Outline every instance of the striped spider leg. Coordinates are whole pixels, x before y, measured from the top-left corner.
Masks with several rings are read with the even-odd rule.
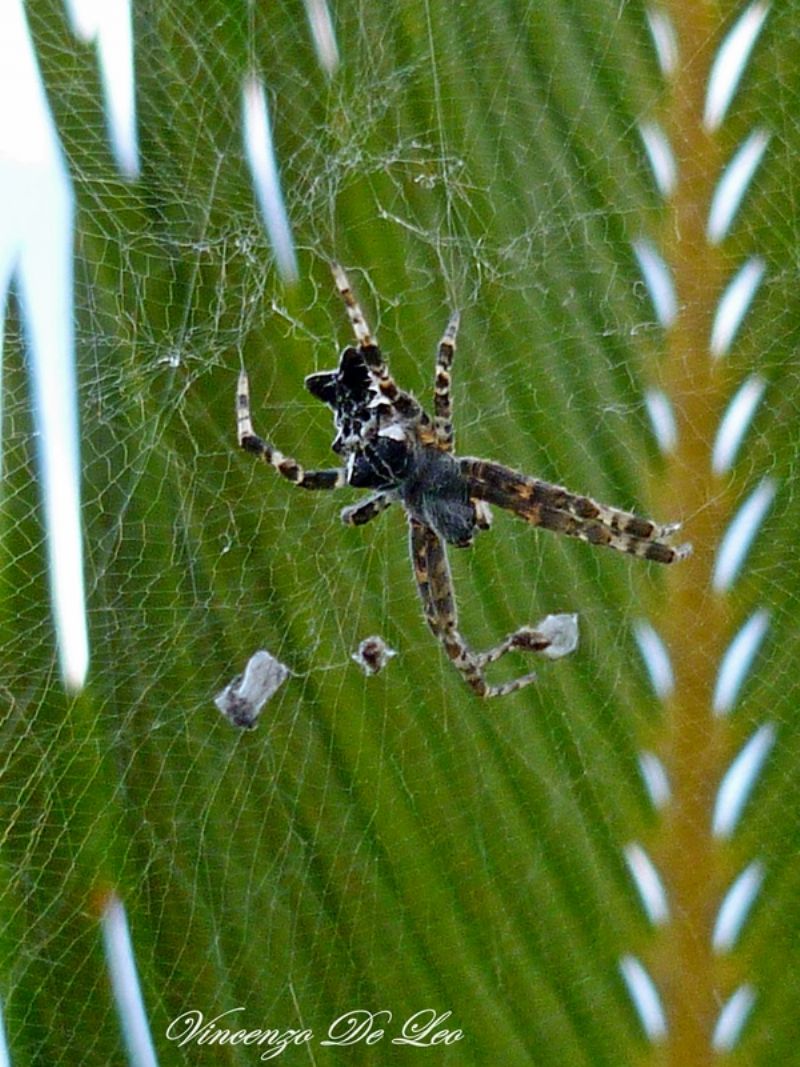
[[[668,542],[680,528],[680,523],[661,525],[631,513],[601,504],[587,497],[520,473],[494,462],[471,458],[460,458],[460,470],[468,482],[470,493],[480,500],[508,509],[531,524],[577,538],[593,545],[604,546],[662,564],[670,564],[687,558],[691,553],[691,544],[673,546]]]
[[[458,620],[451,575],[444,542],[432,528],[409,515],[411,558],[427,624],[436,638],[441,642],[449,659],[477,695],[483,699],[507,695],[527,686],[536,680],[536,672],[530,672],[505,683],[493,685],[488,683],[485,676],[485,668],[513,650],[542,653],[555,659],[573,650],[577,642],[577,621],[575,616],[551,616],[549,622],[556,624],[538,630],[527,626],[521,627],[487,652],[477,652],[472,649],[458,630]]]
[[[337,468],[318,470],[306,470],[294,459],[283,454],[268,441],[261,438],[254,433],[252,424],[249,391],[249,381],[246,371],[241,370],[238,380],[236,406],[238,444],[246,451],[259,457],[266,463],[274,467],[280,475],[299,487],[312,490],[331,490],[339,488],[347,484],[347,473],[345,468]]]
[[[362,310],[355,298],[345,271],[338,263],[333,263],[331,268],[338,291],[343,301],[357,341],[357,350],[363,355],[365,363],[374,377],[380,394],[404,419],[419,419],[427,425],[430,420],[416,399],[406,391],[399,389],[390,372],[379,347],[373,338]]]
[[[451,391],[452,379],[451,373],[460,318],[459,312],[455,311],[451,316],[437,349],[434,385],[434,417],[433,424],[436,448],[451,455],[455,448]],[[477,529],[485,530],[491,528],[492,518],[490,508],[486,502],[477,498],[471,498],[475,511]]]
[[[356,526],[363,525],[371,521],[383,512],[393,503],[400,499],[399,493],[387,490],[373,494],[364,500],[352,505],[343,508],[340,514],[342,522],[347,525]]]
[[[390,372],[380,349],[373,337],[363,312],[354,295],[345,271],[339,264],[334,262],[331,267],[335,283],[348,315],[357,343],[357,351],[361,354],[375,381],[381,398],[404,418],[428,419],[415,398],[398,387]],[[399,498],[399,493],[389,490],[381,490],[361,502],[341,509],[341,520],[347,525],[357,526],[366,524],[378,516]]]
[[[457,311],[452,314],[438,347],[436,356],[434,390],[434,432],[437,446],[442,451],[450,453],[454,451],[454,433],[452,419],[451,372],[460,317]]]
[[[246,451],[257,456],[277,470],[280,475],[299,487],[314,490],[332,490],[348,485],[348,472],[346,467],[318,470],[305,470],[297,460],[285,455],[268,441],[255,434],[252,423],[248,374],[243,370],[239,373],[236,407],[238,444]],[[358,345],[358,351],[374,375],[382,394],[392,406],[398,405],[413,416],[423,412],[416,400],[398,388],[388,369],[379,348],[372,338],[371,332],[361,309],[354,297],[345,273],[338,264],[332,264],[332,270],[336,284],[346,308]],[[381,492],[343,511],[342,518],[347,524],[359,525],[371,520],[394,501],[396,494]],[[316,394],[320,395],[310,384],[316,379],[332,379],[335,374],[310,375],[305,382]]]

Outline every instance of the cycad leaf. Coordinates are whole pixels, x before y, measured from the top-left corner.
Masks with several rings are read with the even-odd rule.
[[[3,1007],[12,1062],[118,1063],[124,1046],[104,961],[99,919],[115,896],[124,903],[154,1044],[162,1063],[255,1062],[264,1048],[175,1041],[176,1019],[191,1010],[232,1029],[313,1030],[311,1044],[282,1054],[320,1064],[410,1060],[427,1054],[391,1043],[415,1012],[464,1037],[426,1053],[448,1064],[704,1064],[733,1047],[740,1063],[790,1062],[796,1051],[797,848],[794,461],[796,449],[794,226],[797,75],[792,49],[796,4],[720,11],[712,5],[449,3],[342,4],[332,13],[341,63],[327,74],[300,5],[233,5],[220,2],[137,8],[133,19],[142,168],[138,182],[118,180],[106,145],[93,61],[50,5],[30,17],[79,203],[76,304],[92,669],[83,695],[66,700],[56,674],[21,334],[12,308],[6,330],[3,506],[6,796]],[[331,367],[350,333],[327,264],[342,261],[399,381],[430,406],[435,346],[454,306],[463,313],[453,381],[458,452],[486,457],[663,521],[682,520],[696,555],[670,570],[537,531],[502,513],[469,553],[450,552],[463,631],[478,649],[551,612],[579,612],[582,644],[570,658],[541,665],[538,685],[491,703],[476,700],[426,629],[411,574],[404,517],[396,507],[362,530],[343,527],[337,513],[356,493],[303,494],[235,448],[234,399],[239,368],[249,370],[256,428],[308,467],[331,466],[329,413],[303,390],[304,375]],[[281,282],[253,190],[241,136],[241,87],[253,73],[265,84],[283,193],[297,249],[298,283]],[[212,699],[263,647],[291,669],[252,733],[233,729]],[[705,229],[713,194],[725,166],[755,130],[771,134],[755,174],[723,234]],[[739,16],[761,21],[724,114],[702,125],[709,70]],[[750,379],[753,423],[734,459],[712,471],[715,436],[730,399]],[[742,565],[718,577],[723,533],[760,486],[765,507]],[[339,1048],[323,1042],[331,1025],[349,1012],[375,1012],[382,1039]],[[376,633],[398,652],[379,675],[367,678],[350,659],[360,640]],[[750,794],[726,774],[743,749],[753,771]],[[720,325],[719,299],[744,266],[744,281]],[[749,619],[751,628],[733,652],[720,698],[720,663]],[[520,657],[492,668],[500,679],[526,668]]]

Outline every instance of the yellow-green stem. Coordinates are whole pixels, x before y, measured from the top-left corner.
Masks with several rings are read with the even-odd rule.
[[[711,1038],[721,999],[731,990],[720,988],[722,975],[711,945],[712,924],[729,874],[724,848],[711,837],[711,817],[715,795],[732,750],[728,723],[712,715],[712,695],[720,658],[729,638],[732,621],[727,599],[711,591],[711,578],[715,551],[729,516],[731,501],[711,470],[711,450],[721,411],[732,387],[724,366],[710,357],[709,340],[714,309],[732,265],[722,248],[709,245],[705,227],[711,195],[725,161],[717,136],[703,130],[702,115],[708,76],[722,21],[720,6],[712,2],[682,3],[675,0],[670,13],[678,34],[681,59],[663,119],[678,161],[680,180],[666,216],[660,247],[673,273],[680,311],[668,334],[666,357],[660,372],[661,384],[674,405],[679,432],[677,449],[669,460],[658,503],[663,514],[683,513],[696,554],[670,574],[664,610],[663,634],[672,655],[676,683],[656,742],[672,784],[673,800],[659,829],[654,852],[670,895],[672,919],[659,940],[651,967],[663,999],[670,1032],[656,1059],[673,1067],[692,1067],[713,1062]]]

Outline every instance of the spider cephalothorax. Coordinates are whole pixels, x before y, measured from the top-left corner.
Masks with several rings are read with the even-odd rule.
[[[332,408],[337,433],[332,445],[333,451],[341,456],[347,473],[347,484],[358,488],[389,489],[397,486],[407,474],[413,448],[413,436],[407,432],[389,400],[381,394],[378,382],[361,351],[348,346],[342,354],[337,371],[322,372],[306,377],[305,384],[309,391]]]
[[[332,408],[337,432],[331,447],[344,461],[347,485],[390,492],[405,504],[409,514],[430,526],[448,543],[463,547],[470,544],[479,525],[475,505],[469,500],[469,486],[452,455],[435,447],[430,420],[416,405],[407,405],[403,415],[397,409],[397,398],[393,402],[381,392],[379,378],[374,369],[381,361],[374,345],[365,354],[349,346],[343,351],[338,370],[318,373],[305,378],[308,390]]]
[[[445,545],[469,546],[476,532],[490,526],[490,503],[508,510],[532,524],[664,564],[684,559],[692,549],[689,545],[674,547],[668,543],[680,524],[660,526],[650,520],[610,507],[488,460],[455,457],[450,392],[450,374],[458,325],[458,314],[453,315],[437,348],[433,419],[410,394],[398,388],[354,298],[344,271],[334,264],[334,276],[355,333],[357,346],[344,349],[337,370],[313,374],[305,379],[309,391],[332,408],[336,430],[333,448],[345,465],[336,469],[307,471],[252,432],[247,373],[240,373],[237,400],[238,439],[241,446],[275,467],[282,476],[306,489],[332,489],[349,486],[374,490],[368,498],[341,511],[344,523],[362,526],[395,502],[401,502],[409,518],[411,556],[427,623],[460,673],[481,697],[500,696],[517,690],[535,680],[533,671],[502,685],[487,683],[484,669],[513,649],[537,652],[554,658],[572,650],[578,637],[573,616],[551,616],[536,628],[522,627],[487,652],[475,652],[460,634]]]

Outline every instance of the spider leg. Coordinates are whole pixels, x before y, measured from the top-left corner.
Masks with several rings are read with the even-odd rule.
[[[451,385],[451,373],[460,319],[459,311],[455,311],[451,316],[437,349],[434,388],[434,410],[433,429],[436,445],[441,451],[453,453],[455,445],[454,436]],[[475,508],[477,527],[482,530],[490,529],[492,522],[492,515],[488,504],[481,500],[473,498],[472,502]]]
[[[261,458],[268,464],[274,467],[282,477],[302,488],[313,490],[331,490],[347,485],[347,473],[344,467],[324,470],[306,470],[292,457],[286,456],[268,442],[257,436],[253,430],[251,418],[249,394],[249,383],[247,373],[242,369],[238,381],[236,406],[238,443],[243,449]]]
[[[398,499],[398,494],[391,491],[382,491],[374,494],[356,504],[343,508],[341,512],[341,517],[343,524],[355,526],[362,525],[370,521],[379,515]]]
[[[482,530],[487,530],[491,528],[493,520],[492,512],[486,501],[472,497],[472,502],[475,508],[476,520],[477,527]]]
[[[509,510],[532,524],[581,539],[593,545],[604,545],[619,551],[664,564],[669,564],[686,558],[691,552],[691,544],[673,546],[667,541],[680,528],[680,524],[659,525],[648,519],[600,504],[589,498],[522,474],[499,464],[478,459],[466,458],[460,460],[462,474],[467,478],[471,495]]]
[[[516,691],[534,682],[537,674],[531,672],[503,684],[491,685],[486,680],[483,668],[499,659],[513,649],[537,652],[543,652],[551,646],[551,637],[529,627],[523,627],[486,652],[481,653],[473,651],[458,630],[457,614],[451,576],[444,543],[432,528],[410,517],[410,549],[417,584],[428,626],[443,646],[448,657],[476,694],[483,698],[499,697]]]
[[[452,452],[454,448],[454,438],[452,420],[451,371],[459,322],[459,312],[453,312],[438,347],[436,359],[434,393],[434,418],[433,422],[437,445],[443,452]]]
[[[386,398],[399,414],[406,419],[419,419],[424,444],[427,436],[433,440],[429,417],[415,398],[410,394],[398,387],[390,372],[380,349],[372,335],[361,308],[356,300],[344,269],[337,263],[333,263],[331,267],[335,283],[344,304],[358,344],[358,348],[367,366],[374,376],[381,396]]]
[[[380,351],[372,338],[370,330],[360,306],[356,300],[344,269],[338,263],[334,262],[331,267],[335,283],[343,301],[357,341],[360,348],[370,350],[375,350],[375,355],[380,359]]]

